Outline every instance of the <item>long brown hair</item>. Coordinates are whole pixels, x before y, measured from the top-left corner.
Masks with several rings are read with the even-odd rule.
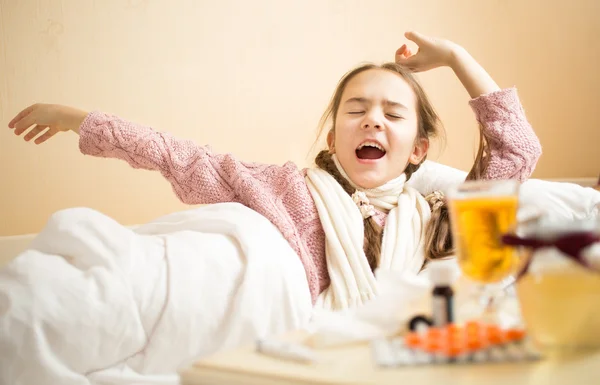
[[[421,85],[409,70],[395,63],[386,63],[381,65],[367,64],[358,67],[345,74],[340,80],[328,106],[323,114],[319,124],[319,138],[330,121],[330,133],[335,129],[337,115],[343,93],[350,80],[360,73],[372,69],[382,69],[395,73],[403,78],[411,87],[417,99],[417,112],[418,120],[417,139],[430,139],[439,135],[442,131],[442,124]],[[454,252],[454,247],[451,234],[450,219],[446,203],[441,204],[429,203],[433,213],[426,227],[425,234],[425,261],[442,258],[450,255]],[[377,224],[373,218],[366,218],[364,222],[364,233],[365,237],[364,250],[372,270],[377,267],[380,259],[383,231],[382,227]],[[342,177],[334,163],[329,150],[321,150],[315,158],[316,165],[333,176],[349,195],[354,194],[354,189],[348,181]],[[480,129],[480,136],[479,147],[474,164],[466,179],[479,179],[487,169],[488,157],[486,152],[487,146],[487,139],[484,131]],[[405,171],[407,181],[420,166],[409,163]]]

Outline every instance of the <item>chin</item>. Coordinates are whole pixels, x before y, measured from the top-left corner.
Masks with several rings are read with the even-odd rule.
[[[366,189],[370,189],[378,187],[386,183],[380,175],[368,175],[371,173],[364,173],[366,174],[356,175],[351,178],[355,185],[357,185],[362,188]]]

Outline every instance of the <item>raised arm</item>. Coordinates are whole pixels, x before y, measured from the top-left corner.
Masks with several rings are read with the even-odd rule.
[[[541,145],[533,129],[527,119],[515,88],[501,89],[483,68],[466,50],[459,46],[454,46],[451,50],[450,66],[469,94],[472,98],[469,103],[475,113],[476,119],[480,124],[488,142],[489,162],[485,171],[481,177],[485,179],[507,179],[512,178],[524,181],[531,176],[542,152]]]
[[[487,154],[489,161],[482,178],[489,179],[504,179],[513,178],[523,181],[530,177],[542,153],[541,144],[526,117],[515,88],[501,89],[479,63],[462,47],[450,41],[425,36],[409,31],[405,36],[419,45],[419,51],[413,55],[405,44],[396,51],[396,62],[404,65],[416,72],[444,66],[450,67],[471,97],[470,104],[488,142]]]
[[[474,111],[477,120],[486,134],[488,142],[489,162],[482,179],[517,179],[522,182],[530,178],[542,153],[542,148],[539,140],[527,119],[515,88],[508,88],[477,97],[469,102]]]

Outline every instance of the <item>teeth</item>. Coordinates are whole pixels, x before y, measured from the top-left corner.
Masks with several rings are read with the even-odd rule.
[[[382,146],[375,142],[368,141],[363,143],[358,147],[358,150],[362,149],[363,147],[368,146],[374,147],[380,149],[381,151],[385,151]]]

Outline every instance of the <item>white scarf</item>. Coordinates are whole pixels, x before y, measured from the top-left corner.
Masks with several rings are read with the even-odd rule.
[[[331,156],[342,176],[357,190],[352,197],[347,194],[339,183],[327,172],[319,168],[308,169],[306,179],[308,187],[315,202],[326,237],[326,258],[331,284],[318,298],[317,306],[329,309],[338,310],[359,305],[377,295],[376,281],[363,249],[364,241],[364,231],[363,218],[373,215],[375,207],[385,212],[389,212],[384,229],[380,262],[377,269],[416,273],[420,271],[424,261],[423,243],[426,224],[431,216],[430,208],[425,198],[413,188],[405,185],[406,178],[405,174],[377,188],[371,189],[363,189],[353,184],[334,155]]]

